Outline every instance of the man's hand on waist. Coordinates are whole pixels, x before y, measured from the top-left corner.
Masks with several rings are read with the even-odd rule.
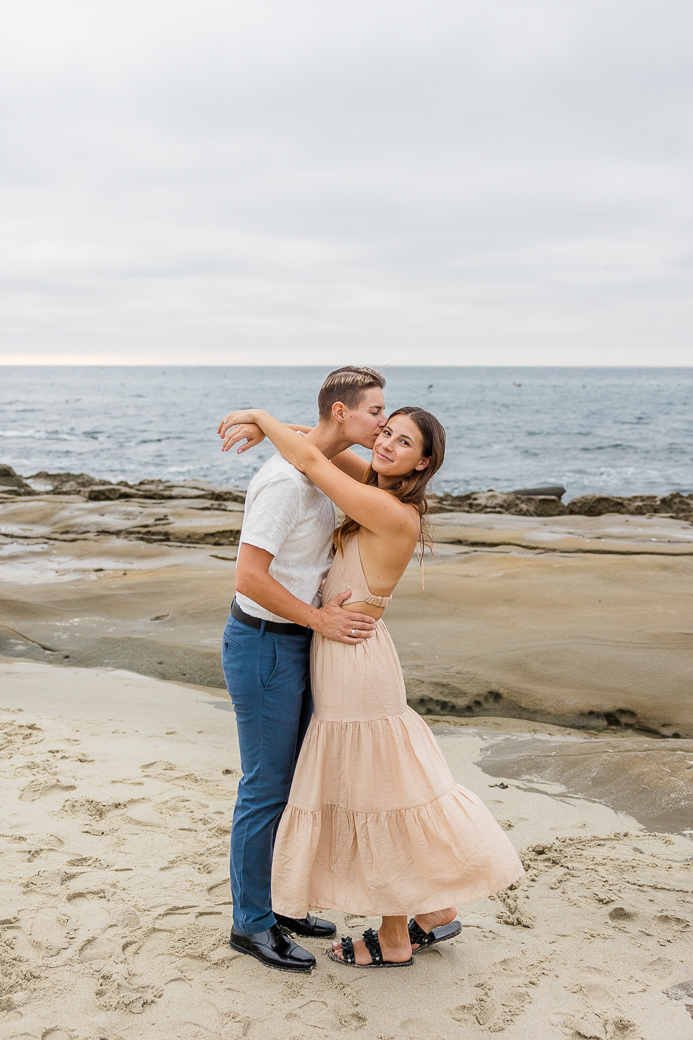
[[[351,595],[350,590],[346,590],[327,602],[316,614],[310,626],[326,638],[351,644],[357,644],[374,635],[376,620],[368,615],[355,612],[344,609],[342,605]]]

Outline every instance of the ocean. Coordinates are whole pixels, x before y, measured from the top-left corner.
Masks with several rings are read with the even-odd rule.
[[[434,412],[447,429],[449,451],[433,490],[458,493],[493,488],[500,491],[545,484],[563,484],[567,489],[565,500],[589,492],[623,495],[693,490],[693,369],[393,367],[385,369],[387,406],[418,404]],[[222,416],[237,407],[261,406],[283,420],[310,424],[317,419],[316,396],[328,367],[17,367],[0,367],[0,459],[25,477],[41,470],[81,472],[114,480],[203,478],[220,484],[244,486],[273,449],[267,444],[243,455],[222,454],[215,430]]]

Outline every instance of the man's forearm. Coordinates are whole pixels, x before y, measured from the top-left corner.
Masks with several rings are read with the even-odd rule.
[[[294,623],[307,627],[313,627],[319,610],[293,596],[290,592],[268,573],[255,573],[251,576],[245,576],[242,581],[237,580],[236,591],[247,596],[265,609],[276,615]]]

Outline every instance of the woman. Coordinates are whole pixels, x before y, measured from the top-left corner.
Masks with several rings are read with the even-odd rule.
[[[434,416],[420,408],[405,407],[393,413],[375,443],[370,467],[364,462],[361,482],[335,468],[312,444],[262,410],[238,411],[227,418],[231,424],[256,423],[290,463],[309,477],[347,516],[335,535],[335,558],[325,583],[325,599],[348,587],[352,593],[344,607],[377,619],[375,637],[353,645],[313,636],[311,663],[314,713],[300,753],[288,804],[277,831],[272,881],[273,907],[284,917],[303,917],[312,909],[334,909],[358,915],[383,917],[377,933],[369,928],[360,941],[344,938],[327,952],[336,962],[364,967],[408,966],[415,951],[459,933],[455,905],[488,896],[517,880],[524,872],[512,845],[478,797],[456,784],[428,726],[407,704],[402,672],[394,645],[381,618],[418,542],[423,546],[426,485],[443,462],[446,434]]]

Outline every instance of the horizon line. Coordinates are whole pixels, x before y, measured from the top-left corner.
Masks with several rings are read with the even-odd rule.
[[[297,362],[199,362],[175,361],[102,361],[78,359],[24,360],[4,359],[0,357],[0,368],[84,367],[103,368],[206,368],[309,368],[340,367],[346,364],[359,364],[353,361]],[[397,368],[507,368],[518,369],[547,368],[575,369],[693,369],[693,364],[683,364],[672,362],[654,364],[643,362],[626,364],[605,362],[585,364],[575,363],[559,363],[527,362],[516,364],[504,362],[490,362],[483,364],[463,362],[454,363],[442,362],[415,363],[409,362],[384,362],[380,364],[370,361],[368,366],[376,369]]]

